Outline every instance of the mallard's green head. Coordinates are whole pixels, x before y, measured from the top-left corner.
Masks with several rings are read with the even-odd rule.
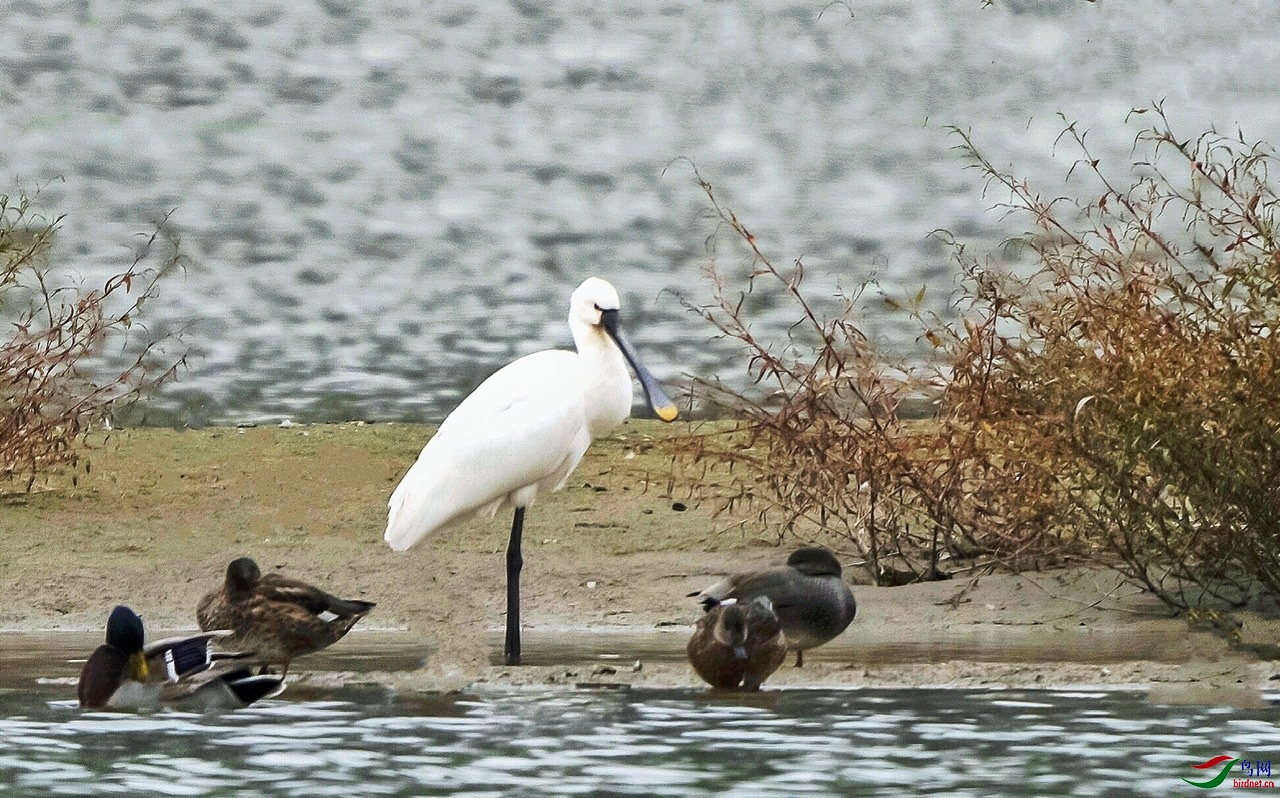
[[[144,630],[142,619],[127,606],[120,605],[115,607],[109,617],[106,629],[106,644],[127,655],[142,652],[144,644]]]
[[[128,607],[121,605],[114,608],[109,618],[106,631],[106,644],[128,658],[127,673],[129,678],[139,681],[147,681],[149,674],[146,658],[143,652],[145,634],[142,619]]]

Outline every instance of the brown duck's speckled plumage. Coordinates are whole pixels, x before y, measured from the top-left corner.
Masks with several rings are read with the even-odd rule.
[[[277,574],[262,575],[255,562],[248,557],[235,560],[229,564],[224,585],[204,596],[197,607],[197,619],[202,630],[227,630],[232,632],[226,643],[252,652],[260,658],[273,663],[283,663],[286,669],[293,658],[323,649],[340,639],[375,606],[374,602],[336,597],[306,582]]]
[[[769,607],[767,599],[745,603],[732,602],[713,604],[699,620],[685,650],[696,673],[715,688],[756,690],[786,660],[787,648],[778,619]]]

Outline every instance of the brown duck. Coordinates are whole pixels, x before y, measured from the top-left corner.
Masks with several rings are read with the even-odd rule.
[[[197,609],[197,620],[202,630],[230,630],[226,643],[253,652],[260,659],[273,663],[281,663],[286,674],[292,658],[324,649],[340,639],[365,615],[374,608],[375,603],[361,600],[339,598],[303,581],[277,574],[262,575],[258,565],[249,557],[241,557],[228,564],[224,586],[202,597]]]
[[[689,660],[696,672],[714,688],[758,690],[762,683],[786,660],[787,648],[778,619],[765,596],[745,603],[730,599],[724,602],[709,603],[707,611],[699,620],[686,649]]]

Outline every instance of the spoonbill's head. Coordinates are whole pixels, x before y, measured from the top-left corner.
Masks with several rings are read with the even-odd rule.
[[[674,421],[678,414],[677,408],[665,394],[653,376],[644,365],[635,349],[622,333],[619,323],[620,298],[617,291],[609,282],[597,277],[589,277],[571,295],[569,322],[576,335],[578,329],[602,329],[615,343],[631,366],[643,388],[647,399],[656,416],[666,422]]]
[[[621,305],[619,294],[612,284],[598,277],[590,277],[578,286],[572,294],[570,302],[570,325],[584,324],[593,327],[601,326],[604,312],[611,311],[616,315]]]

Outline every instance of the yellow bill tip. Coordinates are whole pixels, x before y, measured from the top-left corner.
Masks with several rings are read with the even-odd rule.
[[[659,419],[665,422],[673,422],[678,416],[678,411],[675,405],[669,404],[661,407],[655,408],[655,412]]]

